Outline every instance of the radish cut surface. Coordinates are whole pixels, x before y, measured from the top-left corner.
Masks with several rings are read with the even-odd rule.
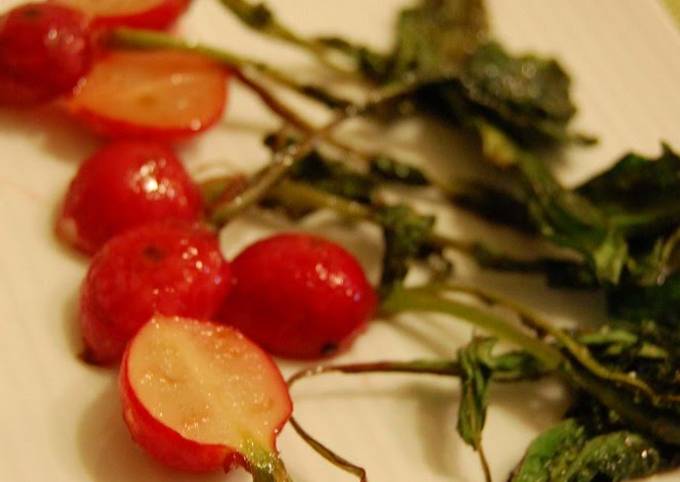
[[[247,451],[252,443],[267,449],[274,449],[275,436],[290,414],[291,404],[286,385],[275,365],[264,352],[238,332],[228,327],[210,323],[178,318],[156,317],[142,328],[131,344],[127,358],[127,378],[131,388],[139,401],[151,416],[186,439],[202,444],[223,445],[241,452]]]
[[[113,52],[95,64],[92,70],[68,104],[70,111],[95,131],[110,137],[138,137],[160,139],[172,139],[190,136],[208,128],[221,118],[225,106],[227,73],[222,67],[198,55],[170,51]]]

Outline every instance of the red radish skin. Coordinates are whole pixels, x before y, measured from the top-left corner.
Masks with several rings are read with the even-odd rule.
[[[235,423],[243,433],[250,432],[251,425],[266,423],[268,435],[255,442],[264,453],[276,455],[276,436],[290,417],[292,405],[287,386],[276,366],[269,356],[256,345],[231,328],[207,322],[177,318],[157,317],[143,327],[127,348],[122,360],[119,383],[124,419],[134,440],[152,456],[163,464],[175,469],[193,472],[207,472],[239,466],[249,469],[252,463],[247,453],[225,443],[209,443],[201,440],[204,436],[201,427],[194,424],[174,426],[178,419],[200,419],[205,426]],[[271,402],[261,411],[240,407],[241,412],[235,421],[220,419],[219,399],[221,390],[242,391],[246,385],[248,393],[238,394],[235,398],[243,397],[245,401],[262,396]],[[217,371],[216,376],[225,381],[218,387],[206,386],[203,381],[193,385],[189,365],[203,374]],[[168,392],[149,397],[148,393],[154,391],[154,379],[166,380],[158,385]],[[238,357],[248,357],[239,365],[254,373],[230,373],[231,367],[238,367]],[[190,358],[197,346],[202,355],[195,360]],[[244,383],[238,379],[240,375],[255,382]],[[158,352],[168,359],[154,360]],[[173,337],[163,336],[166,331],[172,331]],[[206,400],[195,407],[195,400]],[[208,390],[204,393],[191,393],[197,390]],[[246,447],[251,441],[244,440],[242,444]]]
[[[229,263],[222,257],[216,235],[205,228],[172,223],[148,225],[130,230],[110,240],[94,257],[82,286],[80,301],[80,317],[81,331],[86,347],[85,359],[95,364],[108,364],[119,360],[129,339],[156,313],[209,319],[213,317],[231,287]]]
[[[139,138],[149,140],[172,141],[191,137],[211,127],[222,117],[226,103],[228,74],[226,70],[213,62],[198,55],[172,51],[121,51],[108,54],[97,62],[67,104],[67,109],[87,127],[106,137],[113,138]]]
[[[63,6],[40,3],[29,3],[11,10],[0,18],[0,105],[19,107],[30,106],[52,100],[62,95],[71,93],[81,79],[89,70],[91,63],[91,51],[90,30],[86,17],[78,11]]]
[[[340,246],[319,237],[305,234],[280,234],[255,243],[238,255],[233,262],[234,288],[217,316],[219,320],[240,330],[271,353],[282,357],[298,359],[313,359],[331,355],[348,346],[357,334],[363,330],[375,311],[377,298],[361,267],[354,257]]]
[[[102,28],[127,27],[162,30],[171,27],[190,5],[190,0],[67,0],[52,0],[56,3],[66,5],[79,10],[91,16],[93,28]]]
[[[57,232],[59,237],[87,254],[93,254],[107,241],[114,236],[134,227],[169,219],[190,222],[198,221],[202,213],[202,199],[198,189],[171,148],[164,144],[151,141],[140,141],[130,140],[110,143],[95,153],[81,165],[67,192],[61,213],[57,222]]]

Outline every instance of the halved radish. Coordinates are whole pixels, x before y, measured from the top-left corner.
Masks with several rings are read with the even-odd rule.
[[[277,367],[267,354],[237,331],[226,326],[188,319],[156,316],[140,330],[130,343],[124,356],[119,380],[125,420],[135,441],[161,462],[176,469],[199,472],[243,466],[259,480],[283,481],[288,479],[276,448],[276,436],[291,414],[292,406],[287,387]]]
[[[76,8],[93,17],[92,24],[96,27],[112,27],[123,26],[153,29],[165,29],[174,23],[190,4],[190,0],[54,0],[55,2]]]
[[[228,72],[218,65],[198,55],[172,51],[122,51],[112,53],[97,62],[67,104],[68,110],[92,129],[108,137],[131,137],[161,140],[172,140],[190,136],[208,128],[221,118],[226,101]]]

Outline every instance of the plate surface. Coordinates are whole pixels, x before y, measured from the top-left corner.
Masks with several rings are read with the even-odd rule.
[[[158,466],[132,444],[119,414],[114,372],[87,367],[78,360],[79,340],[75,321],[77,292],[87,261],[61,248],[52,233],[55,209],[80,160],[92,152],[99,142],[51,111],[13,113],[0,110],[0,320],[0,479],[15,482],[176,482],[249,480],[245,474],[194,476],[173,473]],[[680,76],[680,37],[668,15],[656,1],[616,0],[493,0],[489,3],[495,35],[513,49],[527,49],[558,56],[573,76],[575,100],[581,109],[575,125],[601,137],[598,147],[568,151],[553,162],[560,177],[569,184],[577,182],[601,170],[629,149],[655,155],[662,139],[680,149],[680,98],[677,87]],[[346,457],[366,467],[371,481],[479,481],[483,479],[475,455],[459,441],[454,429],[458,395],[456,382],[404,376],[368,376],[352,378],[332,377],[304,382],[293,391],[297,417],[310,431]],[[559,384],[548,382],[493,389],[484,445],[497,482],[505,479],[531,439],[557,419],[568,401]],[[251,171],[267,159],[260,142],[261,133],[278,125],[250,94],[235,86],[226,120],[206,135],[182,148],[182,153],[196,176],[221,167]],[[364,1],[271,0],[286,21],[309,33],[339,33],[386,48],[396,9],[405,2],[397,0]],[[393,324],[376,322],[339,361],[363,361],[452,355],[471,333],[451,320],[405,317]],[[352,125],[345,135],[359,134],[451,176],[470,166],[470,146],[455,133],[430,123],[405,121],[383,133],[364,125]],[[458,260],[458,276],[514,297],[559,322],[594,321],[603,317],[603,303],[599,296],[548,291],[540,279],[478,272],[463,260]],[[310,66],[306,56],[248,33],[211,0],[197,0],[180,26],[182,34],[302,71]],[[321,460],[287,429],[280,438],[280,449],[295,480],[299,482],[354,480]],[[377,276],[378,234],[372,226],[339,227],[330,216],[320,215],[306,221],[305,226],[339,239],[357,254],[373,277]],[[482,237],[510,250],[530,249],[530,243],[512,233],[494,231],[465,214],[442,211],[441,228],[463,237]],[[231,255],[255,237],[289,226],[265,216],[252,215],[235,223],[223,233],[224,251]],[[653,479],[657,481],[679,480],[677,472]],[[282,368],[288,373],[299,366],[282,362]],[[3,9],[18,2],[3,1]]]

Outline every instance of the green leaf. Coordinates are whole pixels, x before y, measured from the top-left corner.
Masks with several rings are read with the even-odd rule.
[[[518,158],[518,166],[524,183],[530,212],[542,235],[550,241],[560,246],[573,249],[582,255],[600,283],[618,284],[628,257],[628,245],[622,232],[609,224],[609,220],[599,208],[577,193],[561,186],[542,161],[527,153],[523,153]]]
[[[407,185],[418,186],[424,186],[429,184],[429,181],[421,170],[415,167],[403,163],[385,155],[379,155],[372,159],[370,163],[370,174],[381,180],[395,182]]]
[[[524,199],[514,193],[495,188],[480,182],[465,182],[452,187],[452,194],[448,197],[458,206],[495,223],[505,225],[526,233],[536,234],[536,227],[531,218],[528,208]]]
[[[457,430],[463,440],[480,454],[479,455],[488,481],[490,478],[488,465],[485,458],[481,443],[483,430],[486,418],[488,399],[488,389],[493,371],[482,360],[491,358],[491,351],[498,340],[489,338],[476,338],[467,346],[458,351],[458,359],[461,370],[460,378],[461,382],[461,400],[458,415]]]
[[[637,392],[634,403],[653,405],[651,410],[666,409],[680,418],[680,334],[676,326],[671,326],[651,321],[632,321],[630,322],[610,322],[597,331],[581,333],[577,337],[579,342],[585,344],[594,358],[607,369],[634,375],[636,379],[650,387],[654,394],[651,399]],[[660,417],[660,413],[655,414]]]
[[[597,480],[606,480],[617,482],[653,474],[660,468],[661,456],[658,450],[651,442],[641,435],[625,431],[621,431],[609,434],[601,435],[590,440],[582,447],[577,457],[571,464],[563,478],[564,482],[589,482]]]
[[[480,352],[484,352],[486,357],[496,343],[496,339],[475,339],[466,347],[458,351],[458,358],[461,369],[461,405],[459,410],[457,430],[465,442],[476,450],[480,449],[482,430],[485,422],[488,396],[488,388],[492,372],[487,365],[480,361]]]
[[[659,450],[654,444],[641,435],[625,431],[620,431],[594,436],[589,435],[588,430],[583,423],[575,419],[567,419],[539,436],[529,447],[523,460],[513,474],[510,482],[578,482],[607,481],[616,482],[652,474],[660,469],[662,460]]]
[[[638,249],[634,255],[630,257],[627,263],[628,272],[631,278],[637,284],[644,286],[662,285],[668,277],[673,273],[677,271],[680,266],[680,260],[677,259],[678,246],[680,245],[680,225],[672,234],[666,237],[659,237],[655,239],[651,248],[646,251]]]
[[[395,46],[389,54],[381,54],[369,48],[338,37],[324,37],[317,39],[319,43],[342,53],[352,59],[361,73],[370,79],[382,83],[411,81],[416,78],[425,81],[436,79],[448,78],[460,72],[465,61],[485,39],[488,31],[488,24],[485,6],[483,0],[422,0],[415,6],[401,11],[397,22]]]
[[[278,26],[273,12],[263,3],[253,3],[243,0],[220,0],[223,5],[228,8],[244,23],[251,28],[273,35],[278,35]]]
[[[491,350],[493,346],[490,342],[487,350],[478,350],[477,354],[480,362],[482,364],[492,371],[494,381],[495,380],[531,379],[540,377],[546,373],[546,369],[537,358],[525,351],[511,351],[498,355],[492,355]]]
[[[664,144],[662,155],[657,159],[649,159],[633,153],[626,155],[607,171],[589,181],[579,188],[579,192],[596,204],[612,218],[612,223],[625,229],[631,233],[641,233],[647,236],[665,232],[671,227],[677,226],[680,221],[680,156],[673,152],[669,146]]]
[[[592,268],[584,263],[565,261],[550,260],[545,263],[544,266],[547,277],[548,286],[555,288],[564,288],[582,290],[593,290],[601,288],[601,284]]]
[[[500,166],[514,165],[519,154],[518,150],[575,141],[583,141],[582,137],[574,135],[568,131],[568,125],[576,111],[570,96],[570,78],[555,60],[530,55],[514,56],[505,51],[498,43],[491,42],[480,46],[468,59],[459,73],[423,84],[417,98],[422,107],[437,113],[447,121],[465,126],[479,134],[485,156]]]
[[[347,167],[344,163],[323,157],[318,151],[314,151],[300,160],[292,167],[291,176],[293,180],[302,181],[309,184],[318,189],[352,200],[364,203],[370,203],[376,184],[369,176],[360,173]]]
[[[570,80],[567,74],[555,60],[542,58],[532,55],[512,56],[496,42],[490,42],[477,49],[467,62],[460,77],[465,98],[486,118],[523,143],[569,140],[566,127],[576,111],[569,94]]]
[[[385,251],[383,261],[383,269],[380,286],[380,291],[383,297],[390,293],[394,287],[400,284],[408,274],[409,262],[413,259],[421,256],[430,249],[428,241],[432,233],[435,219],[431,216],[420,216],[408,206],[401,204],[394,206],[384,206],[376,209],[376,219],[383,229],[383,233],[385,244]]]
[[[485,8],[483,0],[423,0],[415,7],[402,11],[398,20],[396,45],[392,58],[391,70],[388,75],[391,81],[404,79],[409,74],[422,79],[445,78],[458,73],[469,56],[474,53],[480,43],[486,36],[488,28]]]
[[[650,286],[641,286],[634,284],[629,284],[608,287],[606,291],[608,308],[612,316],[620,319],[634,321],[655,320],[677,328],[680,324],[680,277],[680,272],[668,277],[662,284]]]
[[[586,438],[584,427],[573,419],[568,419],[549,429],[535,439],[530,445],[521,463],[514,471],[510,482],[556,482],[560,480],[553,477],[553,473],[562,473],[576,456],[578,448]]]

